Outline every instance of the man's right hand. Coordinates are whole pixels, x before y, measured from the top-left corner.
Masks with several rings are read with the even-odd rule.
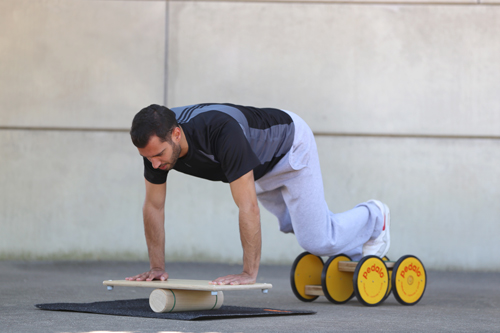
[[[169,275],[163,270],[165,269],[156,268],[152,268],[150,271],[130,277],[127,277],[126,280],[131,281],[151,281],[156,279],[157,280],[165,281],[167,280]]]

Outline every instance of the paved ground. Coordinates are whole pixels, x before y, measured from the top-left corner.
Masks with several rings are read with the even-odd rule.
[[[295,298],[289,286],[289,266],[262,266],[258,281],[272,283],[274,287],[267,296],[258,291],[238,291],[225,293],[225,304],[232,305],[294,309],[307,309],[317,311],[316,315],[260,318],[247,318],[191,322],[183,321],[110,316],[80,313],[44,311],[33,307],[38,303],[63,302],[87,302],[148,297],[150,289],[116,288],[110,293],[101,285],[104,279],[121,279],[126,276],[141,272],[147,268],[147,263],[127,262],[0,262],[0,332],[94,332],[98,331],[117,332],[333,332],[496,332],[500,331],[500,273],[428,272],[428,283],[426,293],[420,303],[414,306],[402,306],[391,296],[380,306],[372,308],[363,306],[354,299],[343,305],[332,305],[323,296],[311,303],[304,303]],[[215,264],[173,263],[168,266],[172,278],[210,279],[222,274],[238,272],[239,266]]]

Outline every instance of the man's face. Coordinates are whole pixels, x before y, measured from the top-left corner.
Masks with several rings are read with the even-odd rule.
[[[140,155],[148,159],[152,164],[155,169],[168,170],[172,169],[176,163],[178,159],[181,152],[181,148],[180,143],[173,140],[172,139],[170,144],[168,141],[162,142],[158,136],[154,135],[149,140],[148,144],[143,148],[138,148]]]

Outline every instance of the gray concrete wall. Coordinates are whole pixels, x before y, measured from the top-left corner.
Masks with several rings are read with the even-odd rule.
[[[3,0],[0,5],[0,154],[0,258],[146,258],[140,210],[144,193],[141,162],[126,133],[133,115],[146,104],[159,103],[176,106],[201,102],[225,102],[286,108],[302,116],[316,133],[328,202],[333,212],[340,212],[370,198],[379,198],[391,206],[393,219],[391,259],[410,252],[420,257],[430,269],[500,270],[499,246],[494,237],[500,232],[500,180],[496,166],[500,160],[500,101],[496,87],[500,86],[500,9],[494,1],[388,1],[384,3],[315,1],[168,1]],[[167,260],[238,262],[241,258],[236,209],[226,185],[204,181],[173,172],[169,179],[167,206]],[[301,250],[293,236],[280,234],[274,217],[263,211],[263,262],[290,263]]]
[[[161,1],[67,1],[5,0],[0,2],[0,155],[2,159],[0,166],[0,258],[58,258],[145,257],[140,208],[143,195],[141,163],[126,131],[136,110],[147,103],[164,103],[165,75],[165,51],[166,3]]]

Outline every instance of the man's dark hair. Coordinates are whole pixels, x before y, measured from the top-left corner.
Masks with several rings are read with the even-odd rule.
[[[158,136],[161,142],[171,142],[171,133],[174,128],[179,126],[175,116],[175,113],[169,109],[163,106],[152,104],[138,112],[134,117],[130,133],[133,144],[138,148],[144,148],[148,143],[150,138],[155,135]]]

